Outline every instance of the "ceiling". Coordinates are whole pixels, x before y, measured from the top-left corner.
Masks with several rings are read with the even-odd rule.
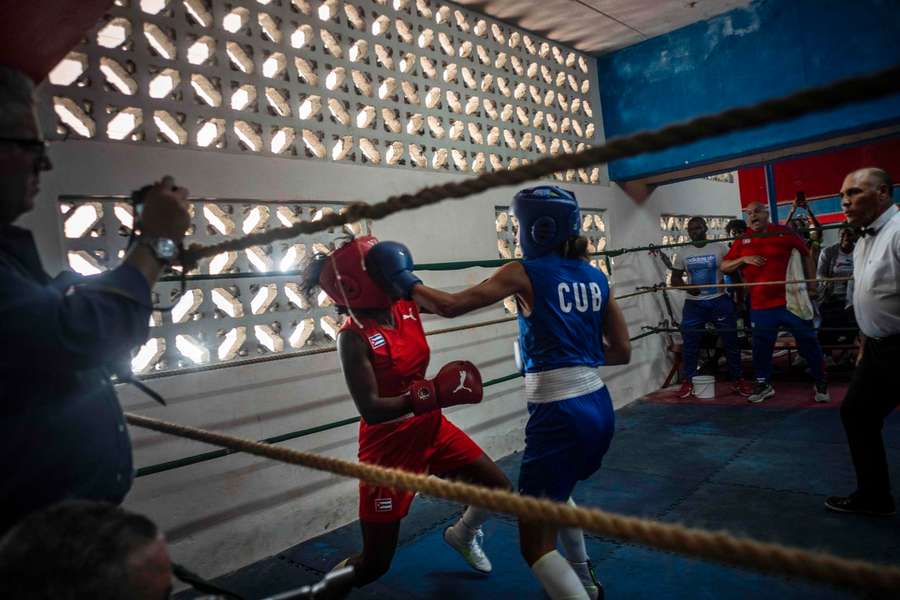
[[[612,51],[737,8],[749,5],[751,0],[453,0],[459,4],[486,15],[501,20],[586,53],[600,54]]]

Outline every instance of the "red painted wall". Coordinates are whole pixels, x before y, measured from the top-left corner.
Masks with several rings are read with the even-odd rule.
[[[895,183],[900,183],[900,136],[873,143],[840,149],[830,152],[785,160],[773,164],[776,198],[779,203],[791,202],[798,191],[804,191],[809,199],[836,196],[847,173],[859,168],[874,166],[884,169],[890,174]],[[739,170],[739,185],[742,207],[754,201],[767,202],[765,179],[763,166]]]

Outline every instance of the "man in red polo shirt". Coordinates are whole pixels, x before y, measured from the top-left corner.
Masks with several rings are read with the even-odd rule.
[[[825,378],[823,356],[812,320],[802,318],[788,309],[785,285],[761,285],[749,287],[751,308],[750,317],[753,328],[753,365],[757,381],[753,392],[747,399],[756,404],[774,396],[775,392],[770,380],[774,347],[779,327],[783,327],[792,333],[797,343],[799,352],[806,361],[815,382],[815,401],[820,402],[830,401]],[[746,209],[749,231],[733,245],[722,261],[721,270],[727,273],[739,270],[747,283],[788,280],[787,273],[792,253],[795,249],[803,258],[803,268],[806,279],[814,279],[815,272],[806,243],[788,227],[769,223],[768,206],[754,201]],[[811,296],[816,294],[816,283],[810,283],[807,287]]]

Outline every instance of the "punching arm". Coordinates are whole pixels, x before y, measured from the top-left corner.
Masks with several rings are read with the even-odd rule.
[[[530,306],[532,294],[531,284],[523,266],[517,261],[505,265],[499,269],[488,279],[474,286],[456,293],[446,292],[420,284],[413,287],[412,295],[414,300],[427,311],[446,317],[455,317],[498,302],[511,295],[520,295]]]

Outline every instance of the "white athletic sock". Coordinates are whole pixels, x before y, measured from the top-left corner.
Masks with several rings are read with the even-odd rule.
[[[531,567],[534,574],[552,600],[589,600],[586,590],[569,563],[558,551],[554,550],[539,558]]]
[[[564,528],[559,530],[558,535],[558,542],[562,548],[562,552],[566,559],[573,563],[586,563],[589,559],[586,550],[583,531],[578,528]],[[570,496],[567,502],[571,507],[576,507],[575,503]]]
[[[468,542],[472,540],[480,529],[483,523],[487,521],[491,516],[491,512],[483,508],[473,506],[469,506],[456,524],[452,526],[454,533],[458,538]]]

